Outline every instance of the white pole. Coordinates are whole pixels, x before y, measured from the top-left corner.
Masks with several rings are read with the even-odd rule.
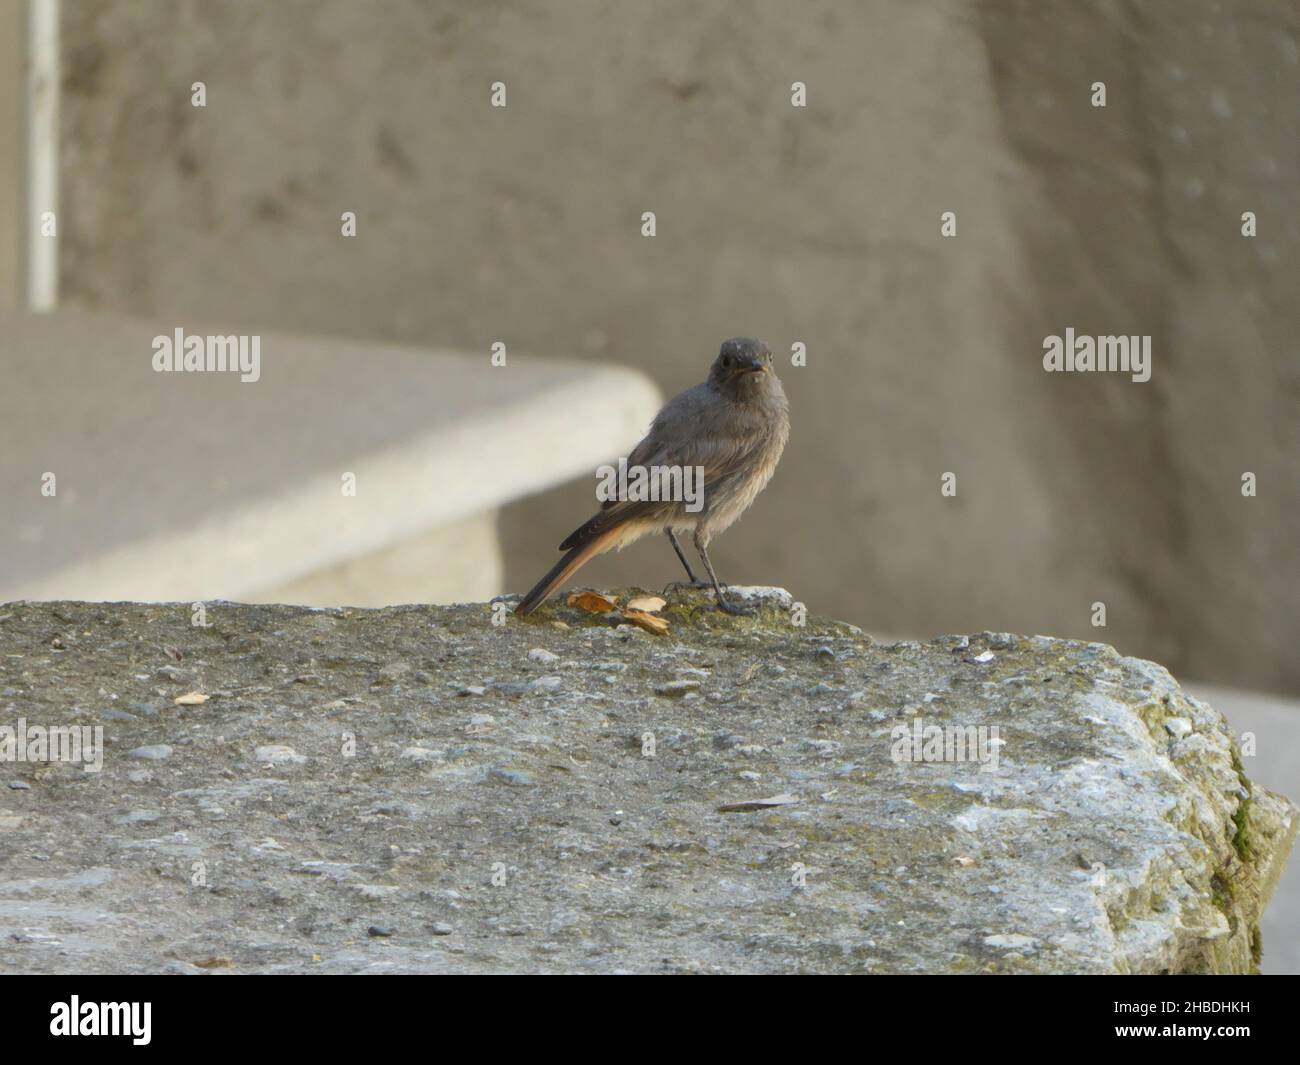
[[[26,221],[26,303],[31,311],[49,311],[56,306],[58,295],[58,208],[59,176],[58,169],[60,72],[59,51],[59,0],[28,0],[25,112],[26,124],[26,184],[24,202]]]

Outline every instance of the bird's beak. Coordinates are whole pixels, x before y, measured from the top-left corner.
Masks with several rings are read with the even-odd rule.
[[[750,373],[765,373],[769,371],[766,363],[762,358],[757,359],[747,360],[737,367],[737,373],[745,374]]]

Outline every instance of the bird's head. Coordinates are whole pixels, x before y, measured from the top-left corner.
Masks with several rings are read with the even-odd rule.
[[[775,379],[770,348],[763,341],[744,337],[737,337],[725,340],[710,370],[709,379],[725,396],[741,399],[759,394],[771,385]]]

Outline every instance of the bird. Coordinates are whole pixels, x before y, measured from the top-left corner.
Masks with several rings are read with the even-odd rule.
[[[734,615],[750,612],[728,601],[707,554],[707,545],[745,512],[772,477],[789,437],[789,405],[766,342],[747,337],[733,337],[723,342],[705,381],[678,394],[659,411],[649,430],[627,458],[627,469],[695,468],[702,477],[702,505],[683,500],[641,498],[645,493],[623,492],[623,498],[606,499],[598,512],[575,530],[558,547],[566,553],[519,602],[514,612],[523,617],[533,612],[586,562],[607,551],[621,548],[649,534],[665,533],[689,578],[671,587],[713,588],[718,609]],[[697,579],[677,537],[689,535],[709,577],[708,583]]]

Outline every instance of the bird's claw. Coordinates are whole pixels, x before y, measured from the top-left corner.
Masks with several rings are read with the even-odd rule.
[[[757,608],[753,606],[741,606],[731,603],[725,599],[718,597],[717,608],[721,611],[734,616],[748,616],[754,613]]]
[[[693,582],[683,581],[678,581],[672,582],[664,587],[663,592],[666,595],[683,589],[700,590],[713,588],[711,584],[707,582],[697,580]]]

